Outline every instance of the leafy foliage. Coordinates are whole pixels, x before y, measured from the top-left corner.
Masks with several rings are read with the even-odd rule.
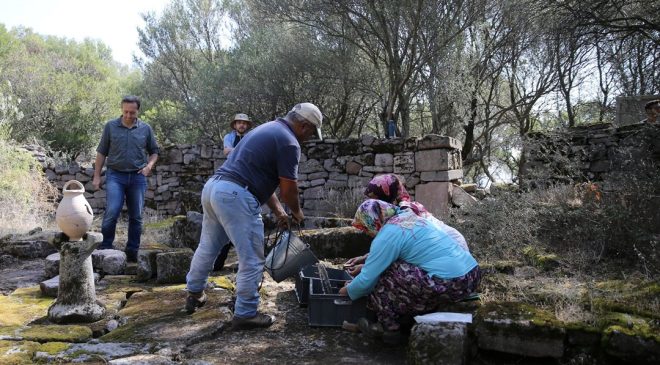
[[[30,29],[18,28],[8,32],[0,27],[0,69],[4,70],[0,76],[0,82],[7,86],[3,92],[7,100],[12,100],[18,111],[3,118],[5,123],[11,127],[10,137],[22,143],[34,139],[43,141],[52,149],[63,152],[72,159],[82,153],[90,151],[97,141],[104,121],[116,115],[118,102],[120,98],[119,67],[112,61],[110,49],[99,42],[87,40],[81,43],[51,36],[43,36],[33,33]]]

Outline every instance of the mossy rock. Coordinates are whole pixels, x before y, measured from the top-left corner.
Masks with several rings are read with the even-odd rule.
[[[0,327],[6,326],[25,325],[38,318],[45,317],[48,309],[55,299],[43,296],[38,285],[32,287],[20,288],[16,290],[8,296],[0,296]]]
[[[660,363],[660,333],[657,328],[652,329],[638,323],[631,327],[625,326],[615,325],[608,327],[603,331],[602,346],[604,352],[611,356],[634,363],[655,364]]]
[[[636,336],[646,340],[654,340],[660,347],[660,330],[658,322],[646,317],[643,317],[626,313],[611,312],[597,317],[597,326],[603,330],[604,334],[608,334],[615,330],[630,336]]]
[[[592,286],[587,296],[582,299],[586,304],[591,305],[593,311],[603,313],[616,312],[634,314],[655,319],[660,321],[660,284],[654,281],[632,280],[614,280],[599,282]]]
[[[23,328],[16,333],[25,340],[43,343],[48,342],[66,342],[75,343],[86,342],[92,338],[92,332],[90,328],[86,326],[76,325],[34,325]]]
[[[559,358],[563,356],[566,331],[562,323],[551,313],[524,303],[512,302],[502,302],[500,303],[488,303],[478,309],[475,318],[476,331],[479,348],[530,357],[548,357]]]
[[[64,342],[49,342],[40,344],[36,350],[36,352],[43,352],[49,355],[55,355],[62,352],[67,350],[71,344]]]
[[[33,357],[35,353],[40,347],[40,343],[29,341],[6,341],[0,340],[0,364],[7,365],[27,365],[34,364]]]
[[[108,342],[129,342],[154,343],[166,341],[180,341],[216,332],[224,328],[224,323],[231,319],[231,313],[226,306],[231,297],[231,291],[213,290],[207,291],[208,301],[204,307],[197,310],[193,315],[189,315],[183,310],[187,294],[185,290],[185,285],[158,286],[151,290],[135,293],[128,300],[126,306],[119,311],[118,315],[126,319],[126,324],[101,337],[101,340]]]
[[[551,270],[558,267],[560,264],[558,256],[555,254],[547,253],[534,246],[526,246],[523,250],[523,254],[529,261],[533,265],[544,270]]]

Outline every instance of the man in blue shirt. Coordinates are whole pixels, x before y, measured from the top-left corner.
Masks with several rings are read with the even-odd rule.
[[[233,120],[230,124],[232,131],[224,136],[223,141],[223,152],[226,157],[237,145],[244,136],[252,127],[252,122],[247,114],[240,113],[236,114]]]
[[[97,151],[93,181],[94,189],[99,190],[101,183],[101,172],[103,165],[107,162],[106,177],[106,207],[102,225],[103,240],[100,249],[113,249],[116,224],[125,200],[128,212],[128,236],[125,250],[128,261],[136,263],[142,229],[142,213],[144,206],[144,197],[147,186],[147,181],[146,177],[150,175],[158,157],[159,149],[154,136],[154,132],[148,124],[138,119],[138,113],[140,106],[140,100],[135,96],[125,96],[121,102],[122,116],[106,123]]]
[[[223,152],[225,156],[228,156],[231,151],[235,148],[244,136],[252,127],[252,122],[247,114],[237,113],[230,124],[232,131],[224,136],[223,141]],[[231,242],[224,246],[217,258],[214,264],[214,271],[218,271],[222,269],[228,255],[229,250],[232,245]]]
[[[236,280],[236,300],[232,328],[243,329],[270,326],[274,320],[272,316],[257,312],[259,297],[258,288],[262,279],[265,261],[263,244],[264,227],[261,215],[261,205],[266,203],[276,217],[280,226],[288,225],[288,217],[274,192],[279,187],[282,200],[290,209],[295,222],[301,223],[304,218],[299,202],[299,195],[297,183],[299,161],[301,152],[300,144],[316,134],[321,137],[322,114],[316,106],[310,103],[302,103],[296,105],[286,116],[261,125],[245,136],[225,162],[205,184],[201,197],[204,214],[200,242],[192,260],[190,270],[187,275],[187,289],[189,293],[185,308],[188,313],[192,313],[206,302],[206,296],[203,291],[214,262],[221,249],[231,240],[236,248],[239,264]]]

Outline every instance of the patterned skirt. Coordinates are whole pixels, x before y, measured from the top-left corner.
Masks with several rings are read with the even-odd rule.
[[[385,330],[395,331],[400,328],[399,320],[402,316],[423,314],[435,311],[438,306],[444,303],[460,301],[476,291],[481,279],[481,272],[478,266],[462,276],[451,279],[443,279],[429,276],[423,269],[398,259],[381,275],[377,284],[369,297],[369,307],[376,312],[377,318]]]

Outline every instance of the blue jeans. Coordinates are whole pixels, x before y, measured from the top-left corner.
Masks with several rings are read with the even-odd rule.
[[[125,251],[137,253],[140,245],[140,238],[142,230],[142,213],[144,206],[144,198],[147,186],[147,180],[145,176],[136,172],[122,172],[110,169],[106,169],[106,208],[102,224],[103,241],[100,248],[105,249],[113,248],[113,244],[115,236],[116,225],[125,200],[128,212],[129,221],[128,224],[128,237]]]
[[[256,315],[259,302],[258,288],[263,276],[265,258],[264,253],[264,227],[261,215],[261,208],[257,199],[247,189],[232,182],[211,178],[205,185],[203,189],[201,199],[203,210],[203,218],[200,242],[194,254],[187,277],[187,290],[191,292],[201,292],[206,286],[208,277],[213,268],[214,262],[223,247],[231,241],[235,247],[239,262],[236,280],[236,298],[234,316],[238,318],[250,318]]]

